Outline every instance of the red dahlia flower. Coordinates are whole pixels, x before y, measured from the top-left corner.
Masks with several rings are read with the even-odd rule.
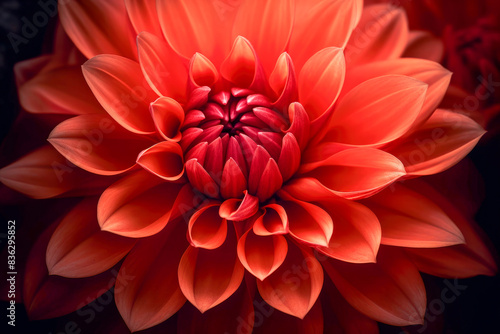
[[[409,39],[406,17],[402,10],[384,5],[362,8],[362,1],[214,1],[114,1],[98,3],[90,1],[66,1],[59,6],[61,23],[69,37],[87,59],[81,70],[68,59],[40,72],[20,87],[21,104],[31,113],[66,115],[48,136],[49,143],[0,170],[0,180],[9,187],[35,198],[82,196],[86,197],[39,239],[28,259],[24,295],[25,306],[34,318],[54,317],[73,311],[110,286],[109,271],[119,267],[114,289],[116,306],[131,332],[153,327],[179,312],[179,332],[272,332],[277,326],[307,333],[339,330],[377,332],[376,321],[399,326],[422,323],[426,305],[425,289],[419,271],[446,277],[464,277],[495,274],[496,264],[473,226],[425,183],[399,181],[442,172],[464,158],[485,132],[468,117],[438,108],[452,74],[433,61],[400,57]],[[275,311],[256,315],[262,300]]]

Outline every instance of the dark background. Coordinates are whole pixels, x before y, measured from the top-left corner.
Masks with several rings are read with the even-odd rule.
[[[0,140],[4,139],[20,111],[13,74],[13,66],[16,62],[34,57],[50,50],[43,49],[44,41],[54,28],[55,19],[51,19],[46,26],[39,28],[38,33],[25,44],[18,44],[19,52],[15,52],[8,35],[12,33],[22,36],[23,16],[31,22],[33,16],[40,8],[36,1],[0,0]],[[424,331],[419,327],[406,328],[410,333],[434,333],[463,334],[498,333],[500,314],[500,275],[493,277],[481,277],[459,280],[460,284],[468,286],[455,302],[446,305],[443,315],[430,322]],[[483,178],[486,196],[475,219],[499,249],[500,238],[500,135],[489,134],[487,140],[483,140],[479,146],[469,155]],[[30,322],[22,306],[18,304],[16,316],[16,332],[25,334],[34,333],[96,333],[101,324],[116,318],[115,304],[110,302],[91,324],[86,324],[80,315],[72,314],[61,318]],[[42,216],[51,200],[45,200],[36,204],[3,206],[0,215],[2,222],[24,215],[27,208]],[[445,285],[443,279],[423,275],[427,288],[429,301],[438,298]],[[12,328],[3,327],[6,322],[5,314],[6,302],[1,302],[0,333],[12,333]],[[381,333],[401,333],[402,329],[381,325]],[[65,326],[71,321],[75,321],[82,332]],[[0,238],[3,249],[6,229],[5,226],[0,233]],[[19,289],[21,282],[17,281]],[[2,294],[1,299],[7,298]],[[117,327],[123,328],[123,324]]]

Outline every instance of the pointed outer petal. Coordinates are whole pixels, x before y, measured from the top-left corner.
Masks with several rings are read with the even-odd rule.
[[[77,190],[83,188],[91,183],[95,183],[100,176],[88,173],[81,169],[76,167],[70,163],[49,144],[39,148],[0,170],[0,182],[7,186],[32,198],[40,199],[54,197],[68,192],[72,190]]]
[[[381,227],[376,215],[366,207],[358,203],[352,201],[339,198],[333,198],[332,195],[330,200],[325,200],[319,202],[331,217],[335,224],[335,231],[329,243],[328,247],[318,247],[318,250],[322,253],[339,260],[352,263],[372,263],[376,262],[376,258],[381,240]]]
[[[303,319],[315,303],[320,293],[323,282],[323,270],[320,264],[309,250],[296,245],[292,242],[288,242],[288,251],[285,260],[278,269],[263,281],[257,281],[257,286],[260,294],[267,303],[273,307],[287,314]]]
[[[100,296],[112,287],[115,282],[116,272],[115,268],[98,275],[86,278],[67,278],[49,275],[45,261],[45,257],[47,245],[52,234],[58,223],[51,225],[38,239],[32,249],[26,262],[26,267],[27,271],[24,277],[22,296],[26,310],[31,320],[37,320],[57,317],[68,314],[75,311]]]
[[[304,107],[308,114],[309,118],[312,122],[324,115],[328,114],[336,100],[342,88],[345,75],[345,63],[343,49],[334,47],[329,47],[317,52],[306,62],[299,75],[298,84],[299,101]]]
[[[173,205],[182,187],[182,184],[167,183],[161,179],[144,171],[138,171],[118,181],[105,190],[99,200],[97,212],[98,220],[102,230],[111,232],[123,236],[135,238],[150,236],[157,233],[163,229],[169,220]]]
[[[248,189],[251,194],[256,194],[260,184],[261,177],[268,163],[271,158],[268,152],[261,146],[257,145],[255,150],[252,151],[253,157],[249,173]]]
[[[300,70],[309,58],[318,51],[328,47],[336,47],[343,48],[346,44],[353,30],[357,25],[361,15],[363,4],[361,0],[350,0],[346,1],[338,0],[324,0],[312,5],[307,2],[307,8],[301,9],[298,3],[296,7],[294,30],[292,34],[288,50],[293,60],[297,70]]]
[[[265,168],[262,173],[258,186],[256,194],[260,201],[260,202],[264,202],[272,196],[274,195],[274,193],[280,189],[283,183],[283,179],[280,172],[278,165],[274,159],[269,159]]]
[[[253,1],[243,1],[234,22],[232,36],[234,38],[241,35],[246,37],[254,47],[261,60],[266,71],[266,73],[270,73],[278,57],[286,49],[292,31],[294,16],[293,0],[278,0],[274,1],[258,0]]]
[[[214,198],[219,198],[219,187],[217,184],[203,167],[200,163],[197,162],[197,159],[191,159],[186,162],[185,165],[186,174],[192,186],[199,191],[208,196]]]
[[[448,246],[465,243],[464,237],[457,226],[453,222],[438,206],[424,196],[407,188],[400,184],[395,184],[394,188],[388,189],[367,200],[366,204],[378,216],[382,229],[382,244],[401,247],[424,248],[434,248]]]
[[[178,312],[177,333],[188,334],[195,334],[199,333],[210,334],[233,333],[243,334],[252,332],[255,314],[253,304],[253,296],[248,291],[247,284],[241,284],[239,288],[227,300],[202,314],[194,306],[187,304]]]
[[[168,181],[174,181],[180,179],[184,173],[183,153],[181,147],[176,143],[165,141],[157,144],[143,151],[138,155],[137,162],[143,168],[159,177]]]
[[[222,175],[222,179],[220,189],[221,194],[223,198],[238,198],[242,196],[244,191],[247,189],[247,181],[244,175],[238,165],[233,158],[229,158],[226,163],[223,170]]]
[[[193,247],[208,249],[215,249],[221,246],[225,241],[227,233],[227,224],[226,219],[219,217],[219,211],[220,203],[214,203],[203,207],[196,211],[190,218],[188,226],[188,240]]]
[[[255,301],[258,305],[262,305],[262,309],[265,310],[269,307],[269,313],[267,313],[262,322],[257,321],[261,318],[256,317],[255,328],[252,334],[268,334],[283,333],[306,334],[312,334],[335,333],[333,332],[328,332],[324,331],[324,321],[323,310],[319,298],[302,320],[298,318],[274,309],[263,302]],[[261,324],[261,326],[257,326],[257,324]]]
[[[293,61],[287,53],[283,53],[278,59],[274,69],[270,75],[269,79],[269,83],[277,98],[272,104],[275,109],[282,110],[282,114],[286,114],[288,106],[293,102],[298,100],[298,86]]]
[[[168,42],[177,53],[189,59],[195,52],[200,52],[213,62],[217,69],[224,58],[229,52],[233,38],[231,38],[231,28],[241,2],[237,1],[228,2],[224,1],[208,2],[205,0],[196,0],[187,2],[182,0],[174,0],[170,1],[158,1],[157,4],[158,15],[164,36]],[[178,28],[183,26],[183,30]]]
[[[326,276],[324,282],[322,292],[320,297],[322,304],[324,320],[325,320],[325,333],[348,333],[379,334],[379,330],[377,322],[361,313],[354,308],[346,301],[335,287],[328,276]]]
[[[151,88],[157,95],[170,97],[182,103],[186,102],[187,98],[188,68],[188,61],[182,58],[162,39],[148,32],[141,32],[137,38],[137,45],[140,65],[145,79]]]
[[[217,82],[219,78],[219,74],[216,68],[208,58],[198,52],[191,58],[189,74],[191,81],[194,85],[198,87],[205,86],[211,87]]]
[[[179,265],[178,276],[180,287],[184,295],[198,310],[203,313],[226,300],[237,290],[243,279],[245,269],[238,260],[236,249],[237,245],[237,239],[234,229],[231,224],[226,239],[223,245],[214,250],[207,250],[190,246],[183,255]]]
[[[303,106],[299,103],[291,103],[288,109],[288,113],[290,120],[290,127],[286,132],[294,135],[299,145],[302,151],[306,147],[309,140],[310,128],[310,124],[309,117],[306,111]]]
[[[220,206],[219,215],[223,218],[234,221],[242,221],[251,217],[257,213],[259,208],[259,202],[257,198],[251,195],[246,191],[243,200],[237,199],[228,199]]]
[[[293,176],[298,169],[300,165],[301,159],[301,153],[299,145],[295,137],[292,133],[287,133],[283,138],[282,143],[281,152],[279,157],[278,164],[281,174],[283,181],[284,182]]]
[[[147,137],[136,135],[124,129],[110,118],[105,115],[91,114],[77,116],[64,121],[55,127],[50,134],[48,140],[56,150],[75,165],[91,173],[103,175],[114,175],[122,173],[133,167],[138,154],[146,148],[154,144],[154,140]]]
[[[164,321],[176,313],[186,301],[180,289],[176,273],[182,254],[188,246],[185,236],[186,227],[183,221],[176,220],[168,224],[163,231],[150,238],[139,241],[125,260],[120,269],[114,291],[117,308],[129,329],[133,332],[151,327]]]
[[[386,75],[405,75],[426,83],[428,87],[424,103],[421,111],[414,123],[413,127],[417,127],[428,119],[441,102],[446,92],[449,85],[452,73],[439,64],[435,62],[423,59],[402,58],[390,60],[375,62],[360,66],[350,69],[349,75],[346,79],[339,101],[348,92],[358,85],[370,79]]]
[[[240,261],[247,270],[261,281],[277,270],[286,258],[288,247],[286,239],[282,235],[259,236],[255,234],[252,230],[248,230],[239,240],[237,250]]]
[[[289,224],[287,214],[285,209],[281,206],[277,204],[269,204],[261,208],[265,210],[261,216],[256,219],[253,225],[253,231],[256,235],[265,236],[273,235],[286,234],[289,232]]]
[[[394,182],[406,174],[402,162],[392,155],[381,150],[370,148],[355,148],[342,151],[333,155],[321,162],[310,164],[315,169],[303,175],[308,178],[314,178],[321,183],[322,186],[330,190],[334,194],[349,199],[355,199],[364,198],[372,195]]]
[[[443,210],[459,228],[465,239],[465,244],[442,248],[434,249],[420,249],[408,248],[405,250],[410,256],[419,270],[436,276],[450,278],[466,278],[478,275],[483,275],[494,276],[498,271],[498,266],[492,255],[495,251],[493,246],[491,246],[487,236],[472,219],[468,219],[444,196],[440,194],[430,186],[424,182],[411,180],[405,183],[409,188],[423,195],[433,202]]]
[[[150,110],[153,121],[157,130],[164,139],[168,141],[179,142],[182,136],[180,129],[184,122],[184,111],[181,105],[176,101],[168,97],[160,97],[150,105]]]
[[[362,64],[382,60],[399,58],[402,54],[407,44],[409,32],[408,27],[408,21],[404,9],[392,6],[388,4],[382,4],[365,7],[359,23],[353,32],[345,49],[345,54],[346,64],[350,69]]]
[[[84,76],[89,86],[97,99],[110,116],[126,129],[132,132],[140,134],[149,134],[155,131],[154,123],[149,113],[149,104],[157,99],[157,96],[144,81],[144,78],[138,63],[123,57],[114,55],[99,55],[87,61],[82,67]]]
[[[381,248],[377,257],[377,263],[371,264],[355,264],[329,259],[322,261],[323,267],[343,297],[356,309],[374,320],[395,326],[403,326],[423,323],[426,306],[426,297],[424,284],[416,267],[402,252],[395,248]]]
[[[67,114],[72,115],[79,114],[102,113],[103,109],[86,83],[80,66],[63,66],[50,71],[41,73],[19,88],[19,100],[24,109],[32,113],[42,113]]]
[[[438,63],[442,61],[444,53],[444,46],[442,41],[431,33],[427,31],[410,31],[407,45],[402,56],[403,57],[407,57],[425,59],[436,62]]]
[[[290,195],[284,191],[280,191],[279,196],[282,200],[278,202],[285,210],[288,218],[289,228],[289,233],[294,237],[299,240],[315,246],[323,246],[328,247],[329,243],[331,239],[334,227],[331,216],[324,210],[320,207],[316,205],[295,199]]]
[[[125,0],[125,4],[129,18],[135,30],[136,34],[140,34],[141,32],[146,31],[154,35],[158,36],[162,36],[162,31],[159,23],[157,10],[156,9],[156,1],[130,0]]]
[[[241,88],[246,88],[261,92],[265,87],[266,80],[264,71],[255,51],[253,47],[248,40],[243,37],[239,36],[235,39],[232,50],[221,65],[220,70],[222,77],[230,82],[234,85]]]
[[[133,59],[136,57],[135,38],[136,35],[127,14],[124,1],[111,1],[104,3],[93,1],[68,1],[59,3],[58,8],[60,19],[65,31],[69,36],[73,42],[88,59],[100,54],[110,54],[121,55]]]
[[[438,109],[422,126],[416,129],[408,136],[396,142],[387,150],[392,154],[399,158],[405,165],[406,170],[409,175],[432,175],[443,171],[453,166],[466,156],[474,147],[480,139],[486,132],[481,126],[467,116],[454,112]]]
[[[46,258],[47,267],[50,275],[57,275],[72,278],[76,278],[93,276],[101,273],[109,269],[113,266],[125,256],[135,244],[135,240],[118,236],[110,233],[101,231],[97,219],[97,202],[96,198],[90,198],[84,200],[70,211],[63,219],[53,234],[47,247]]]
[[[327,127],[327,141],[331,141],[355,145],[381,145],[397,139],[406,133],[420,114],[425,98],[428,85],[423,82],[409,77],[397,75],[388,75],[371,79],[360,84],[344,96],[338,103],[330,120],[331,127]]]

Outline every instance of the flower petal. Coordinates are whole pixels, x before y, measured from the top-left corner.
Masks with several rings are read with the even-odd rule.
[[[244,191],[247,189],[247,181],[243,173],[238,165],[232,157],[226,161],[223,171],[220,190],[221,194],[224,198],[238,198],[242,196]],[[233,137],[230,138],[234,140]]]
[[[199,209],[191,216],[188,226],[188,239],[191,245],[198,248],[209,249],[215,249],[221,246],[225,241],[227,233],[227,224],[226,219],[219,217],[219,208],[220,204],[214,203],[215,204],[210,204]]]
[[[98,208],[98,220],[102,230],[108,231],[116,234],[128,237],[137,238],[154,235],[163,229],[167,224],[171,217],[172,209],[178,205],[177,200],[181,200],[183,184],[166,183],[162,179],[152,175],[144,171],[140,171],[125,177],[112,185],[103,193],[99,201]]]
[[[53,234],[47,247],[46,256],[47,267],[50,275],[57,275],[70,278],[76,278],[93,276],[101,273],[111,268],[127,254],[136,242],[132,239],[125,238],[106,232],[100,230],[97,220],[97,202],[96,198],[87,198],[81,202],[68,213],[63,219]]]
[[[224,202],[220,207],[219,215],[224,218],[229,220],[238,221],[243,221],[251,217],[258,212],[259,206],[259,202],[257,197],[251,195],[246,191],[244,191],[244,196],[243,200],[237,199],[229,199]]]
[[[184,111],[181,105],[173,99],[166,97],[160,97],[150,105],[150,111],[156,128],[165,140],[175,142],[179,142],[182,136],[180,130],[185,118]]]
[[[293,23],[293,2],[290,0],[277,0],[273,1],[261,0],[244,0],[241,3],[233,25],[232,37],[245,36],[254,47],[262,62],[264,67],[269,74],[279,56],[285,50],[292,31]]]
[[[438,63],[442,61],[444,53],[444,46],[442,41],[431,33],[427,31],[410,31],[408,43],[404,52],[402,56],[405,57],[417,58],[430,60]]]
[[[159,22],[157,10],[155,1],[131,0],[125,0],[125,4],[128,15],[136,33],[139,34],[144,31],[151,33],[157,36],[162,36],[162,31]]]
[[[27,83],[20,87],[19,92],[19,100],[21,104],[27,111],[38,114],[52,113],[57,114],[79,114],[102,113],[103,109],[92,93],[84,79],[80,66],[65,66],[46,72],[40,73]]]
[[[210,60],[206,57],[200,53],[196,53],[191,59],[190,63],[189,74],[191,81],[195,86],[200,87],[205,86],[212,87],[219,79],[219,74],[217,70]]]
[[[411,261],[395,249],[380,249],[376,264],[353,264],[329,259],[322,262],[325,270],[343,297],[355,308],[374,320],[395,326],[403,326],[415,324],[422,324],[426,307],[426,297],[424,284],[417,269]]]
[[[355,145],[380,145],[394,140],[406,133],[416,120],[422,109],[428,85],[418,80],[408,77],[396,75],[388,75],[368,80],[355,87],[339,101],[331,118],[331,127],[327,129],[327,137],[331,141]]]
[[[440,277],[455,278],[465,278],[480,275],[494,276],[498,270],[498,266],[492,254],[494,252],[493,245],[488,249],[488,238],[470,218],[466,218],[452,202],[446,197],[442,195],[426,183],[412,180],[404,184],[411,189],[418,192],[428,198],[443,210],[457,226],[460,230],[465,239],[465,244],[435,249],[420,249],[408,248],[405,250],[410,256],[419,270],[426,273]]]
[[[137,163],[145,169],[154,174],[168,181],[175,181],[181,178],[184,173],[183,153],[181,147],[176,143],[165,141],[163,141],[141,152],[137,158]]]
[[[178,272],[178,278],[181,290],[188,300],[199,310],[203,313],[226,300],[237,290],[241,283],[244,275],[244,269],[237,257],[236,250],[237,242],[234,229],[230,227],[226,240],[224,244],[216,249],[212,250],[207,250],[190,246],[185,252],[180,262]]]
[[[402,161],[408,174],[411,175],[429,175],[441,172],[451,167],[465,157],[474,147],[486,132],[480,125],[468,117],[455,112],[438,109],[422,126],[416,129],[401,141],[395,142],[393,147],[387,150]]]
[[[288,251],[285,260],[277,270],[262,281],[258,280],[257,285],[260,294],[265,301],[273,307],[287,314],[303,319],[315,303],[320,293],[323,282],[323,270],[320,264],[314,257],[310,251],[299,247],[288,241]]]
[[[250,42],[242,36],[238,36],[235,40],[231,51],[222,64],[220,70],[222,77],[230,82],[235,86],[241,88],[248,88],[259,91],[263,90],[263,85],[265,81],[265,75],[262,66],[257,58],[257,54]]]
[[[200,163],[197,162],[197,159],[189,159],[185,164],[186,174],[190,182],[194,188],[210,197],[216,198],[219,194],[219,187],[217,184],[203,167]]]
[[[48,140],[57,151],[78,167],[95,174],[106,175],[113,175],[122,173],[130,169],[135,165],[136,157],[140,152],[154,143],[152,139],[134,134],[124,129],[110,118],[104,115],[92,114],[77,116],[64,121],[55,127],[50,134]]]
[[[299,103],[291,103],[288,109],[288,115],[290,119],[290,128],[286,131],[294,135],[299,145],[302,151],[307,145],[309,139],[310,129],[310,120],[306,111],[303,106]]]
[[[401,184],[396,184],[390,189],[388,189],[372,197],[368,200],[367,204],[379,219],[382,227],[382,244],[403,247],[426,248],[435,248],[465,243],[464,237],[458,228],[444,212],[435,204],[424,196],[405,187]]]
[[[354,148],[341,151],[320,162],[310,164],[305,167],[312,170],[304,174],[305,177],[314,178],[334,194],[349,199],[356,199],[370,196],[392,183],[406,174],[402,163],[392,155],[381,150],[370,148]],[[299,179],[291,182],[313,182],[311,181],[299,181],[303,179]]]
[[[149,86],[160,96],[165,96],[170,97],[182,103],[187,102],[187,94],[186,90],[188,79],[188,61],[182,58],[162,39],[148,32],[141,32],[137,38],[137,44],[140,67]]]
[[[317,52],[306,62],[299,75],[298,85],[299,93],[299,101],[304,107],[308,114],[310,122],[313,122],[330,111],[338,96],[343,85],[345,74],[345,62],[342,48],[330,47]]]
[[[367,80],[386,75],[402,75],[411,77],[427,84],[428,87],[423,106],[421,111],[414,123],[415,128],[427,120],[437,108],[446,92],[449,84],[452,73],[439,64],[434,62],[423,59],[400,58],[385,61],[381,61],[358,66],[349,71],[349,75],[346,79],[340,99],[353,88]]]
[[[185,238],[185,226],[182,221],[178,220],[173,222],[157,235],[147,239],[139,241],[121,266],[114,291],[117,308],[129,329],[133,332],[145,329],[161,323],[176,313],[186,301],[180,289],[176,273],[182,254],[188,245]]]
[[[157,96],[144,81],[142,72],[138,63],[129,59],[120,56],[112,55],[98,55],[85,63],[82,67],[84,76],[89,86],[97,99],[108,113],[112,117],[120,124],[129,131],[140,134],[149,134],[155,131],[154,125],[149,113],[149,104],[156,100]]]
[[[287,234],[289,231],[289,226],[288,217],[285,209],[281,206],[277,204],[269,204],[261,208],[265,211],[262,215],[256,219],[253,225],[253,231],[256,235],[263,236],[282,234]]]
[[[115,269],[110,270],[98,275],[86,278],[71,279],[58,276],[49,275],[45,259],[46,250],[50,237],[57,225],[53,223],[37,240],[32,249],[26,262],[26,270],[22,290],[23,302],[30,319],[36,320],[59,317],[73,312],[102,295],[114,285],[117,272]]]
[[[105,3],[100,3],[92,1],[72,1],[60,2],[58,6],[58,10],[61,22],[66,32],[74,43],[88,59],[100,54],[112,54],[124,56],[130,58],[135,58],[135,35],[127,14],[124,1],[117,0],[113,0]]]
[[[289,228],[289,233],[297,239],[310,244],[320,246],[328,246],[334,228],[332,220],[329,214],[321,208],[313,204],[298,200],[283,191],[280,191],[279,196],[283,201],[278,202],[285,210],[288,218]]]
[[[208,57],[214,64],[218,68],[230,49],[232,40],[231,37],[231,28],[241,2],[237,1],[228,2],[222,1],[208,2],[204,0],[185,1],[181,0],[173,0],[169,1],[157,1],[157,7],[158,15],[164,36],[168,42],[177,53],[187,58],[189,58],[197,52],[199,52]]]
[[[392,6],[388,4],[380,4],[365,7],[358,25],[354,30],[345,49],[345,54],[346,62],[349,68],[353,68],[362,64],[382,60],[399,58],[405,49],[408,39],[408,21],[404,9]]]
[[[288,245],[286,240],[282,235],[259,236],[255,234],[252,230],[249,230],[239,239],[237,252],[241,263],[250,273],[259,279],[263,280],[279,268],[285,259],[287,253]]]
[[[301,69],[304,63],[314,54],[320,50],[329,47],[336,47],[343,48],[346,44],[353,30],[357,25],[361,15],[363,5],[361,0],[326,0],[313,2],[303,0],[301,1],[296,1],[296,7],[294,29],[290,40],[289,51],[297,70]]]
[[[38,199],[54,197],[68,192],[74,190],[82,190],[86,188],[97,187],[112,181],[104,177],[89,173],[75,166],[68,161],[50,145],[46,145],[28,154],[0,170],[0,181],[7,186],[30,197]]]
[[[271,73],[269,77],[269,83],[272,89],[278,98],[273,103],[273,107],[282,111],[283,114],[286,114],[288,106],[293,102],[298,100],[298,88],[296,75],[292,59],[287,53],[282,53],[276,62],[275,68]]]

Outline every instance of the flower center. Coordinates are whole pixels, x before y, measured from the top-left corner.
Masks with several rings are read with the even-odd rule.
[[[282,150],[283,139],[290,124],[288,118],[273,108],[269,99],[248,89],[235,88],[214,94],[202,88],[194,91],[186,108],[186,118],[182,128],[182,139],[180,143],[183,150],[188,178],[195,188],[211,198],[241,198],[245,191],[259,198],[261,202],[270,198],[274,192],[278,190],[284,180],[280,172],[279,161],[285,159],[284,155],[291,154]],[[263,191],[258,183],[272,177],[274,182],[279,185]]]

